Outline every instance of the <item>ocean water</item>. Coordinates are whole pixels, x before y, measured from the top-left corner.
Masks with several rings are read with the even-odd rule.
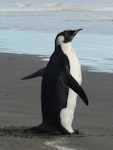
[[[69,0],[71,1],[63,0],[30,0],[0,0],[0,52],[16,53],[23,54],[30,54],[43,55],[49,57],[54,50],[54,40],[56,35],[60,32],[67,29],[75,29],[84,28],[74,39],[72,44],[77,53],[79,58],[82,65],[88,66],[90,71],[105,72],[113,73],[113,0]]]

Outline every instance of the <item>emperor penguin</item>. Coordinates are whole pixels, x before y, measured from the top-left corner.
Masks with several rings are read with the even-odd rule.
[[[42,118],[42,122],[41,124],[37,126],[32,128],[32,130],[34,130],[38,133],[53,133],[58,131],[59,133],[64,134],[73,134],[75,131],[72,126],[72,123],[74,119],[74,114],[77,102],[77,96],[79,95],[86,105],[88,105],[88,99],[82,87],[81,88],[82,79],[81,66],[78,58],[76,53],[71,44],[71,42],[76,34],[83,29],[79,29],[77,30],[66,30],[60,33],[56,36],[55,43],[55,49],[52,55],[51,56],[49,61],[46,67],[41,69],[30,75],[23,78],[21,79],[23,80],[33,78],[40,76],[42,76],[41,95]]]

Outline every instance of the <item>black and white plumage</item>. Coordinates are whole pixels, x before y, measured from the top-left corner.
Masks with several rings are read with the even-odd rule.
[[[74,117],[74,113],[76,106],[77,99],[77,95],[78,95],[82,98],[86,105],[88,105],[88,100],[86,95],[84,91],[80,85],[81,85],[82,79],[81,70],[81,66],[79,62],[79,60],[74,50],[71,45],[71,42],[74,37],[81,29],[77,30],[67,30],[62,32],[58,34],[55,40],[55,50],[50,58],[50,60],[45,68],[43,68],[36,72],[28,76],[23,78],[23,80],[40,76],[42,76],[41,96],[42,114],[43,119],[42,123],[38,126],[34,128],[37,132],[42,133],[47,133],[51,132],[58,131],[62,133],[74,133],[74,129],[72,128],[72,124]]]

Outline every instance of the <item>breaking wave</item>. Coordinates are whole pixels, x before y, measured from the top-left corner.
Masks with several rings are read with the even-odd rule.
[[[74,3],[74,6],[71,2],[71,4],[57,3],[22,3],[18,2],[14,4],[0,4],[0,12],[29,12],[44,11],[68,11],[83,12],[113,12],[113,8],[112,6],[110,7],[102,7],[104,6],[100,7],[91,6],[87,7],[81,6],[80,8],[79,6],[77,7]]]

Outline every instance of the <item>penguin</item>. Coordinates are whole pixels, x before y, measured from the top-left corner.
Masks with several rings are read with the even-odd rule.
[[[75,131],[72,126],[72,123],[74,118],[74,114],[76,106],[77,100],[77,98],[78,94],[87,106],[89,104],[88,99],[82,87],[81,88],[82,79],[81,66],[78,58],[76,54],[76,53],[72,47],[71,42],[76,34],[83,29],[79,29],[77,30],[66,30],[60,33],[56,36],[55,43],[55,49],[52,55],[51,56],[47,66],[37,71],[30,75],[23,78],[21,79],[23,80],[37,77],[42,76],[41,95],[42,119],[42,123],[39,125],[35,127],[31,128],[31,130],[36,132],[39,133],[51,133],[58,132],[62,134],[71,134],[75,133]]]

